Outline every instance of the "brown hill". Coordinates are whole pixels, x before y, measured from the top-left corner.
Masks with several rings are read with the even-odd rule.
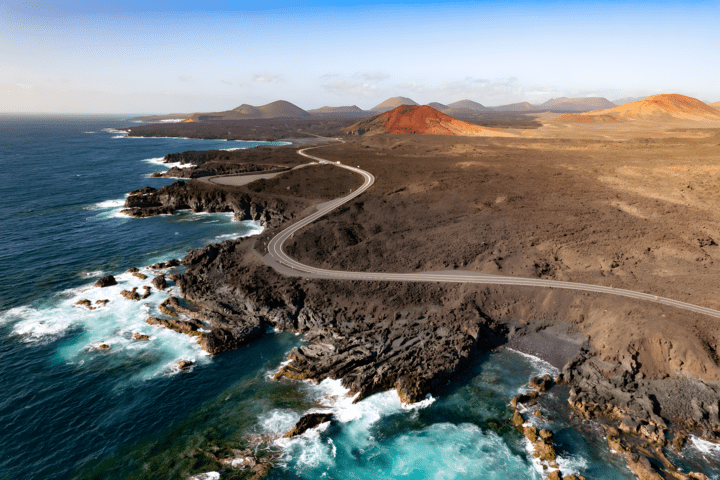
[[[720,122],[720,111],[694,98],[677,94],[661,94],[648,97],[640,101],[626,104],[610,109],[594,111],[582,114],[570,114],[562,115],[556,120],[575,122],[608,122],[611,117],[612,121],[633,120],[662,122],[675,121],[683,121]]]
[[[531,112],[536,111],[536,107],[528,102],[519,102],[521,103],[516,103],[504,105],[494,107],[490,108],[495,111],[512,112]]]
[[[720,101],[719,101],[717,102],[716,102],[709,104],[711,106],[717,109],[720,109]]]
[[[392,110],[402,105],[419,105],[414,101],[406,97],[398,97],[400,96],[390,98],[376,106],[371,109],[373,111],[384,112]]]
[[[465,99],[448,104],[448,108],[457,109],[466,109],[477,112],[487,112],[492,111],[491,109],[486,107],[481,104],[468,99]]]
[[[280,100],[258,107],[246,104],[244,104],[232,110],[220,112],[200,113],[193,114],[187,121],[189,122],[208,121],[231,120],[256,119],[279,118],[300,118],[309,116],[310,114],[304,110],[289,102]]]
[[[562,98],[552,99],[544,103],[537,107],[537,111],[571,112],[582,112],[613,108],[617,105],[602,97],[588,97],[576,98],[560,97]]]
[[[427,106],[429,106],[437,110],[442,111],[443,111],[448,108],[448,106],[444,104],[442,104],[438,102],[432,102],[427,104]]]
[[[324,106],[320,108],[308,110],[308,113],[361,113],[366,112],[355,105],[351,106],[342,106],[336,107]]]
[[[646,98],[645,96],[640,96],[638,97],[626,97],[611,101],[617,106],[623,105],[625,104],[640,101]]]
[[[429,135],[487,136],[515,136],[497,129],[482,127],[455,119],[429,106],[402,105],[392,110],[362,121],[355,124],[345,130],[346,133],[359,135],[370,134],[397,133],[395,134],[406,133]]]

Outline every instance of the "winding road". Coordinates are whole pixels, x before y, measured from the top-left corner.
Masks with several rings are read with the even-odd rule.
[[[267,247],[268,253],[265,258],[266,262],[281,273],[313,278],[349,280],[398,281],[468,283],[495,285],[512,285],[551,288],[608,294],[657,303],[718,318],[720,318],[720,311],[650,294],[603,286],[551,280],[514,277],[457,270],[432,272],[398,274],[392,273],[373,273],[329,270],[317,268],[303,264],[289,257],[283,250],[283,244],[299,230],[360,195],[373,185],[375,178],[372,174],[359,168],[332,162],[307,154],[307,150],[321,147],[311,147],[297,151],[300,155],[321,163],[330,163],[362,175],[364,179],[363,185],[351,194],[319,205],[317,211],[280,232],[271,239]]]

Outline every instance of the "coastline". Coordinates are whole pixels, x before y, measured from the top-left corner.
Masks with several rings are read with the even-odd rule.
[[[539,328],[535,329],[520,325],[509,326],[507,346],[526,353],[530,353],[545,359],[559,369],[566,368],[582,349],[584,343],[586,352],[588,347],[586,338],[577,332],[571,332],[572,328],[566,324],[559,327],[557,323],[553,325],[544,325]],[[328,373],[320,373],[320,377],[315,377],[319,372],[312,373],[305,368],[312,367],[312,362],[308,364],[308,359],[315,361],[323,356],[332,353],[302,348],[291,353],[290,357],[294,361],[282,369],[280,374],[296,379],[311,378],[322,379]],[[418,391],[411,385],[401,388],[396,386],[402,399],[409,402],[420,397],[426,389],[432,382]],[[360,399],[379,390],[368,390],[361,384],[353,383],[356,392],[362,393]],[[574,407],[587,414],[587,408],[572,401]],[[385,388],[389,388],[390,384],[385,384]],[[316,335],[310,332],[311,337]],[[331,373],[328,378],[333,378]]]
[[[325,282],[316,290],[308,290],[308,283],[300,281],[280,281],[262,272],[262,263],[255,263],[262,251],[262,245],[246,240],[237,242],[231,241],[213,248],[204,247],[192,260],[191,269],[207,269],[208,273],[218,270],[224,264],[225,271],[238,275],[238,268],[247,268],[240,276],[240,283],[255,278],[270,292],[279,290],[268,295],[266,300],[280,304],[298,293],[316,303],[305,309],[302,326],[294,323],[301,318],[299,309],[286,309],[285,313],[272,311],[268,303],[256,303],[256,311],[269,318],[278,312],[277,323],[292,320],[292,328],[303,331],[304,336],[313,346],[328,343],[323,331],[328,326],[322,322],[331,324],[333,318],[360,323],[364,314],[393,316],[395,312],[420,307],[425,319],[439,328],[454,328],[456,320],[451,320],[448,312],[440,312],[444,305],[459,300],[464,302],[472,298],[472,309],[478,308],[481,314],[496,321],[498,340],[510,339],[504,345],[524,353],[539,354],[560,369],[572,356],[572,352],[586,340],[578,320],[588,313],[581,311],[582,316],[570,308],[572,295],[561,293],[544,296],[531,289],[520,289],[514,293],[512,288],[492,288],[488,291],[453,288],[446,291],[442,289],[427,289],[422,285],[406,290],[399,290],[387,284],[381,283],[359,287],[355,283],[346,289],[340,289],[331,282]],[[389,295],[390,306],[372,305],[373,309],[364,310],[357,299],[350,301],[353,287],[357,289],[356,296],[377,295]],[[343,312],[338,317],[331,312],[328,305],[318,304],[321,295],[331,296],[337,291],[345,296],[338,308],[356,310]],[[304,209],[309,208],[309,204],[292,206],[287,204],[266,217],[282,223],[293,221],[289,218],[281,219],[277,215],[301,215]],[[202,283],[189,289],[195,294],[204,287],[225,288],[242,295],[247,293],[239,283],[214,284]],[[274,195],[264,190],[249,193],[250,202],[246,205],[247,211],[260,205],[256,199],[266,199]],[[208,306],[217,313],[223,308],[232,315],[245,312],[237,306],[219,302]],[[607,300],[592,296],[585,300],[597,314],[610,304]],[[281,164],[289,165],[293,162],[290,157],[295,154],[293,148],[289,146],[287,155],[279,149],[273,148],[275,159],[279,159]],[[623,309],[630,308],[634,310],[638,305],[626,303],[612,306],[607,315],[626,315]],[[351,227],[344,231],[347,236],[339,238],[351,240],[354,235],[363,240],[361,233]],[[667,309],[651,310],[640,307],[647,314],[659,316],[669,313]],[[535,305],[555,302],[557,307],[539,311]],[[473,312],[469,310],[455,310],[455,318],[463,318]],[[413,301],[405,305],[398,301],[406,292]],[[322,225],[325,232],[332,232],[337,235],[332,223]],[[465,370],[460,365],[451,378],[460,378]],[[328,249],[331,253],[339,248],[348,248],[341,245],[330,245]],[[373,208],[372,197],[363,206],[368,209]],[[402,316],[399,321],[414,321],[410,315]],[[361,212],[354,204],[348,213]],[[310,229],[309,235],[312,239],[318,229]],[[393,193],[397,188],[388,192],[396,197],[404,194]],[[473,329],[469,329],[465,334],[473,334]],[[301,256],[307,256],[307,252],[300,251]],[[642,372],[638,370],[630,374],[635,375]],[[263,320],[262,327],[270,324]],[[310,350],[314,354],[323,350]],[[307,350],[297,350],[304,355]],[[386,152],[379,150],[380,156]]]

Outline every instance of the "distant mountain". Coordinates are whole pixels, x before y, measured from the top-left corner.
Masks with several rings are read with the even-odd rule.
[[[645,96],[640,96],[642,97],[626,97],[616,100],[611,101],[617,106],[620,106],[629,103],[633,103],[639,101],[640,101],[646,98]]]
[[[573,112],[582,112],[613,108],[617,105],[602,97],[590,97],[574,98],[562,97],[555,99],[551,99],[537,107],[537,111]]]
[[[665,123],[679,121],[692,121],[720,123],[720,111],[713,107],[695,98],[677,94],[662,94],[647,97],[640,101],[626,104],[609,109],[590,112],[582,114],[569,114],[558,116],[557,121],[584,122],[600,122],[604,123],[612,121],[637,120]]]
[[[468,99],[465,99],[448,104],[447,108],[460,109],[468,109],[477,112],[487,112],[492,111],[491,109],[486,107],[481,104]]]
[[[345,130],[346,133],[359,135],[374,134],[404,134],[441,135],[476,136],[500,136],[509,137],[514,135],[498,129],[483,127],[455,119],[427,105],[421,106],[402,105],[392,110],[382,113],[374,117],[360,121]]]
[[[441,112],[456,118],[461,117],[476,117],[478,113],[485,113],[479,111],[468,108],[447,108]]]
[[[399,106],[404,105],[410,105],[417,106],[418,104],[410,98],[404,97],[392,97],[383,102],[376,106],[371,109],[372,111],[383,112],[389,111],[394,109]]]
[[[351,106],[343,106],[335,107],[325,106],[320,108],[308,110],[308,113],[362,113],[366,112],[355,105]]]
[[[709,105],[717,109],[720,109],[720,101],[712,103],[709,104]]]
[[[258,119],[277,118],[300,118],[307,117],[311,114],[289,102],[280,100],[258,107],[246,104],[244,104],[232,110],[220,112],[200,113],[196,113],[191,116],[185,121],[194,122],[229,120]]]
[[[536,111],[536,107],[528,102],[519,102],[521,103],[516,103],[504,105],[493,107],[490,108],[495,111],[508,112],[531,112]]]
[[[447,105],[436,102],[432,102],[426,105],[429,106],[437,110],[442,111],[448,108],[448,106]]]

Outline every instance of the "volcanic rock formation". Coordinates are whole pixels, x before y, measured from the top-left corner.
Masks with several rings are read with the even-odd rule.
[[[479,112],[487,112],[492,111],[491,109],[471,100],[466,99],[464,100],[457,101],[447,105],[447,108],[454,109],[468,109],[472,111]]]
[[[336,107],[324,106],[320,108],[308,110],[309,113],[317,114],[330,113],[363,113],[364,111],[355,105],[350,106],[340,106]]]
[[[437,102],[430,102],[432,103],[428,103],[427,106],[431,107],[437,110],[442,111],[450,107],[447,105]]]
[[[519,102],[521,103],[516,103],[492,107],[492,110],[496,111],[505,112],[532,112],[537,111],[537,107],[536,107],[528,102]]]
[[[399,96],[390,98],[376,106],[371,109],[373,111],[385,112],[396,108],[402,105],[419,105],[411,99],[406,97],[401,97]]]
[[[720,111],[694,98],[677,94],[662,94],[650,96],[640,101],[626,104],[610,109],[595,111],[583,114],[568,114],[558,117],[559,121],[580,122],[603,122],[623,120],[637,120],[655,122],[682,121],[707,122],[720,123]]]
[[[608,109],[613,108],[617,105],[602,97],[592,97],[574,98],[562,97],[555,99],[551,99],[537,107],[537,111],[551,111],[562,112],[573,111],[582,112],[603,109]]]
[[[487,136],[499,136],[510,137],[514,135],[495,129],[482,127],[455,119],[429,106],[421,106],[403,105],[393,110],[359,122],[346,129],[346,133],[360,135],[382,133],[407,133],[429,135]]]
[[[258,107],[244,104],[232,110],[220,112],[202,113],[195,113],[186,120],[186,122],[196,122],[209,121],[230,120],[253,119],[282,118],[296,118],[307,117],[311,114],[287,101],[280,100]]]

